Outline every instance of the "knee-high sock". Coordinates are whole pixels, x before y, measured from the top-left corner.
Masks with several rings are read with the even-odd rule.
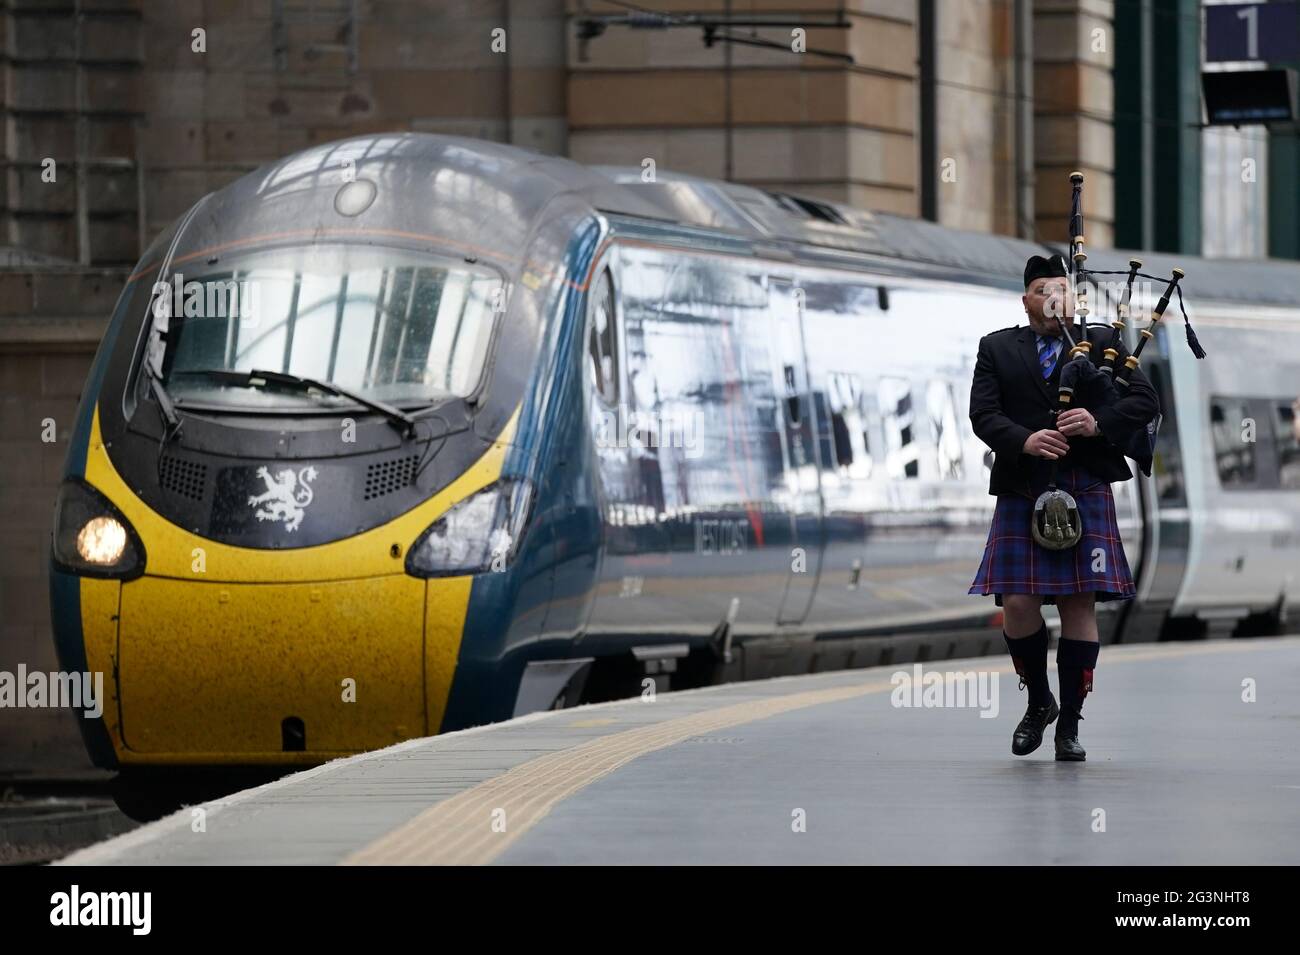
[[[1099,653],[1099,642],[1073,640],[1062,636],[1058,643],[1057,658],[1060,689],[1061,720],[1058,724],[1058,733],[1062,730],[1077,730],[1077,721],[1081,716],[1081,709],[1084,699],[1093,686],[1093,676]]]
[[[1011,638],[1004,632],[1004,638],[1017,673],[1027,688],[1031,705],[1046,705],[1051,699],[1050,689],[1047,672],[1048,633],[1045,621],[1035,633],[1021,638]]]

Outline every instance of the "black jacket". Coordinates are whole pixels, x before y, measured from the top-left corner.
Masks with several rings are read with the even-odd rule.
[[[1052,461],[1023,453],[1024,443],[1033,432],[1053,426],[1061,370],[1068,356],[1068,344],[1064,344],[1051,378],[1043,379],[1039,367],[1036,334],[1027,324],[993,332],[980,339],[970,398],[970,418],[975,434],[994,451],[995,458],[990,481],[990,494],[1037,494],[1046,486]],[[1133,476],[1121,448],[1129,446],[1159,412],[1158,397],[1140,368],[1133,372],[1127,392],[1119,401],[1099,409],[1082,404],[1094,414],[1102,433],[1093,437],[1069,437],[1069,453],[1057,461],[1058,470],[1078,465],[1107,482],[1127,480]],[[1111,326],[1088,325],[1092,364],[1099,365],[1112,335]],[[1128,353],[1121,343],[1117,364],[1122,364]],[[1077,325],[1070,332],[1077,342],[1081,330]]]

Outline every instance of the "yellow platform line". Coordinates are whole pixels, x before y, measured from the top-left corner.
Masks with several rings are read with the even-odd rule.
[[[724,729],[795,710],[891,690],[894,684],[880,678],[876,667],[877,678],[861,683],[801,692],[733,704],[607,735],[528,761],[438,803],[344,859],[342,865],[468,865],[489,863],[522,837],[565,798],[641,756],[673,745],[693,736]],[[1292,641],[1238,641],[1211,644],[1143,645],[1138,647],[1106,646],[1103,658],[1111,663],[1135,662],[1249,649],[1275,649]],[[955,664],[968,663],[985,672],[1013,673],[1011,664],[981,665],[985,657],[968,660],[925,661],[921,665],[932,670],[952,669]],[[913,662],[895,664],[891,670],[913,667]]]

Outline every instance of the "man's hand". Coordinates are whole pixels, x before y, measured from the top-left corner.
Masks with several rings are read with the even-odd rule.
[[[1067,436],[1075,436],[1089,437],[1097,435],[1097,424],[1095,418],[1086,408],[1075,408],[1060,414],[1057,420],[1057,424],[1059,431]]]
[[[1032,433],[1023,446],[1023,453],[1054,460],[1068,453],[1068,444],[1066,438],[1061,432],[1049,428]]]

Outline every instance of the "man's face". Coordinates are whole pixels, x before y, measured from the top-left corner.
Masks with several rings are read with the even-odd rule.
[[[1045,277],[1032,280],[1022,299],[1032,328],[1039,334],[1048,335],[1060,335],[1058,320],[1070,321],[1073,316],[1072,303],[1068,294],[1069,284],[1066,277]]]

